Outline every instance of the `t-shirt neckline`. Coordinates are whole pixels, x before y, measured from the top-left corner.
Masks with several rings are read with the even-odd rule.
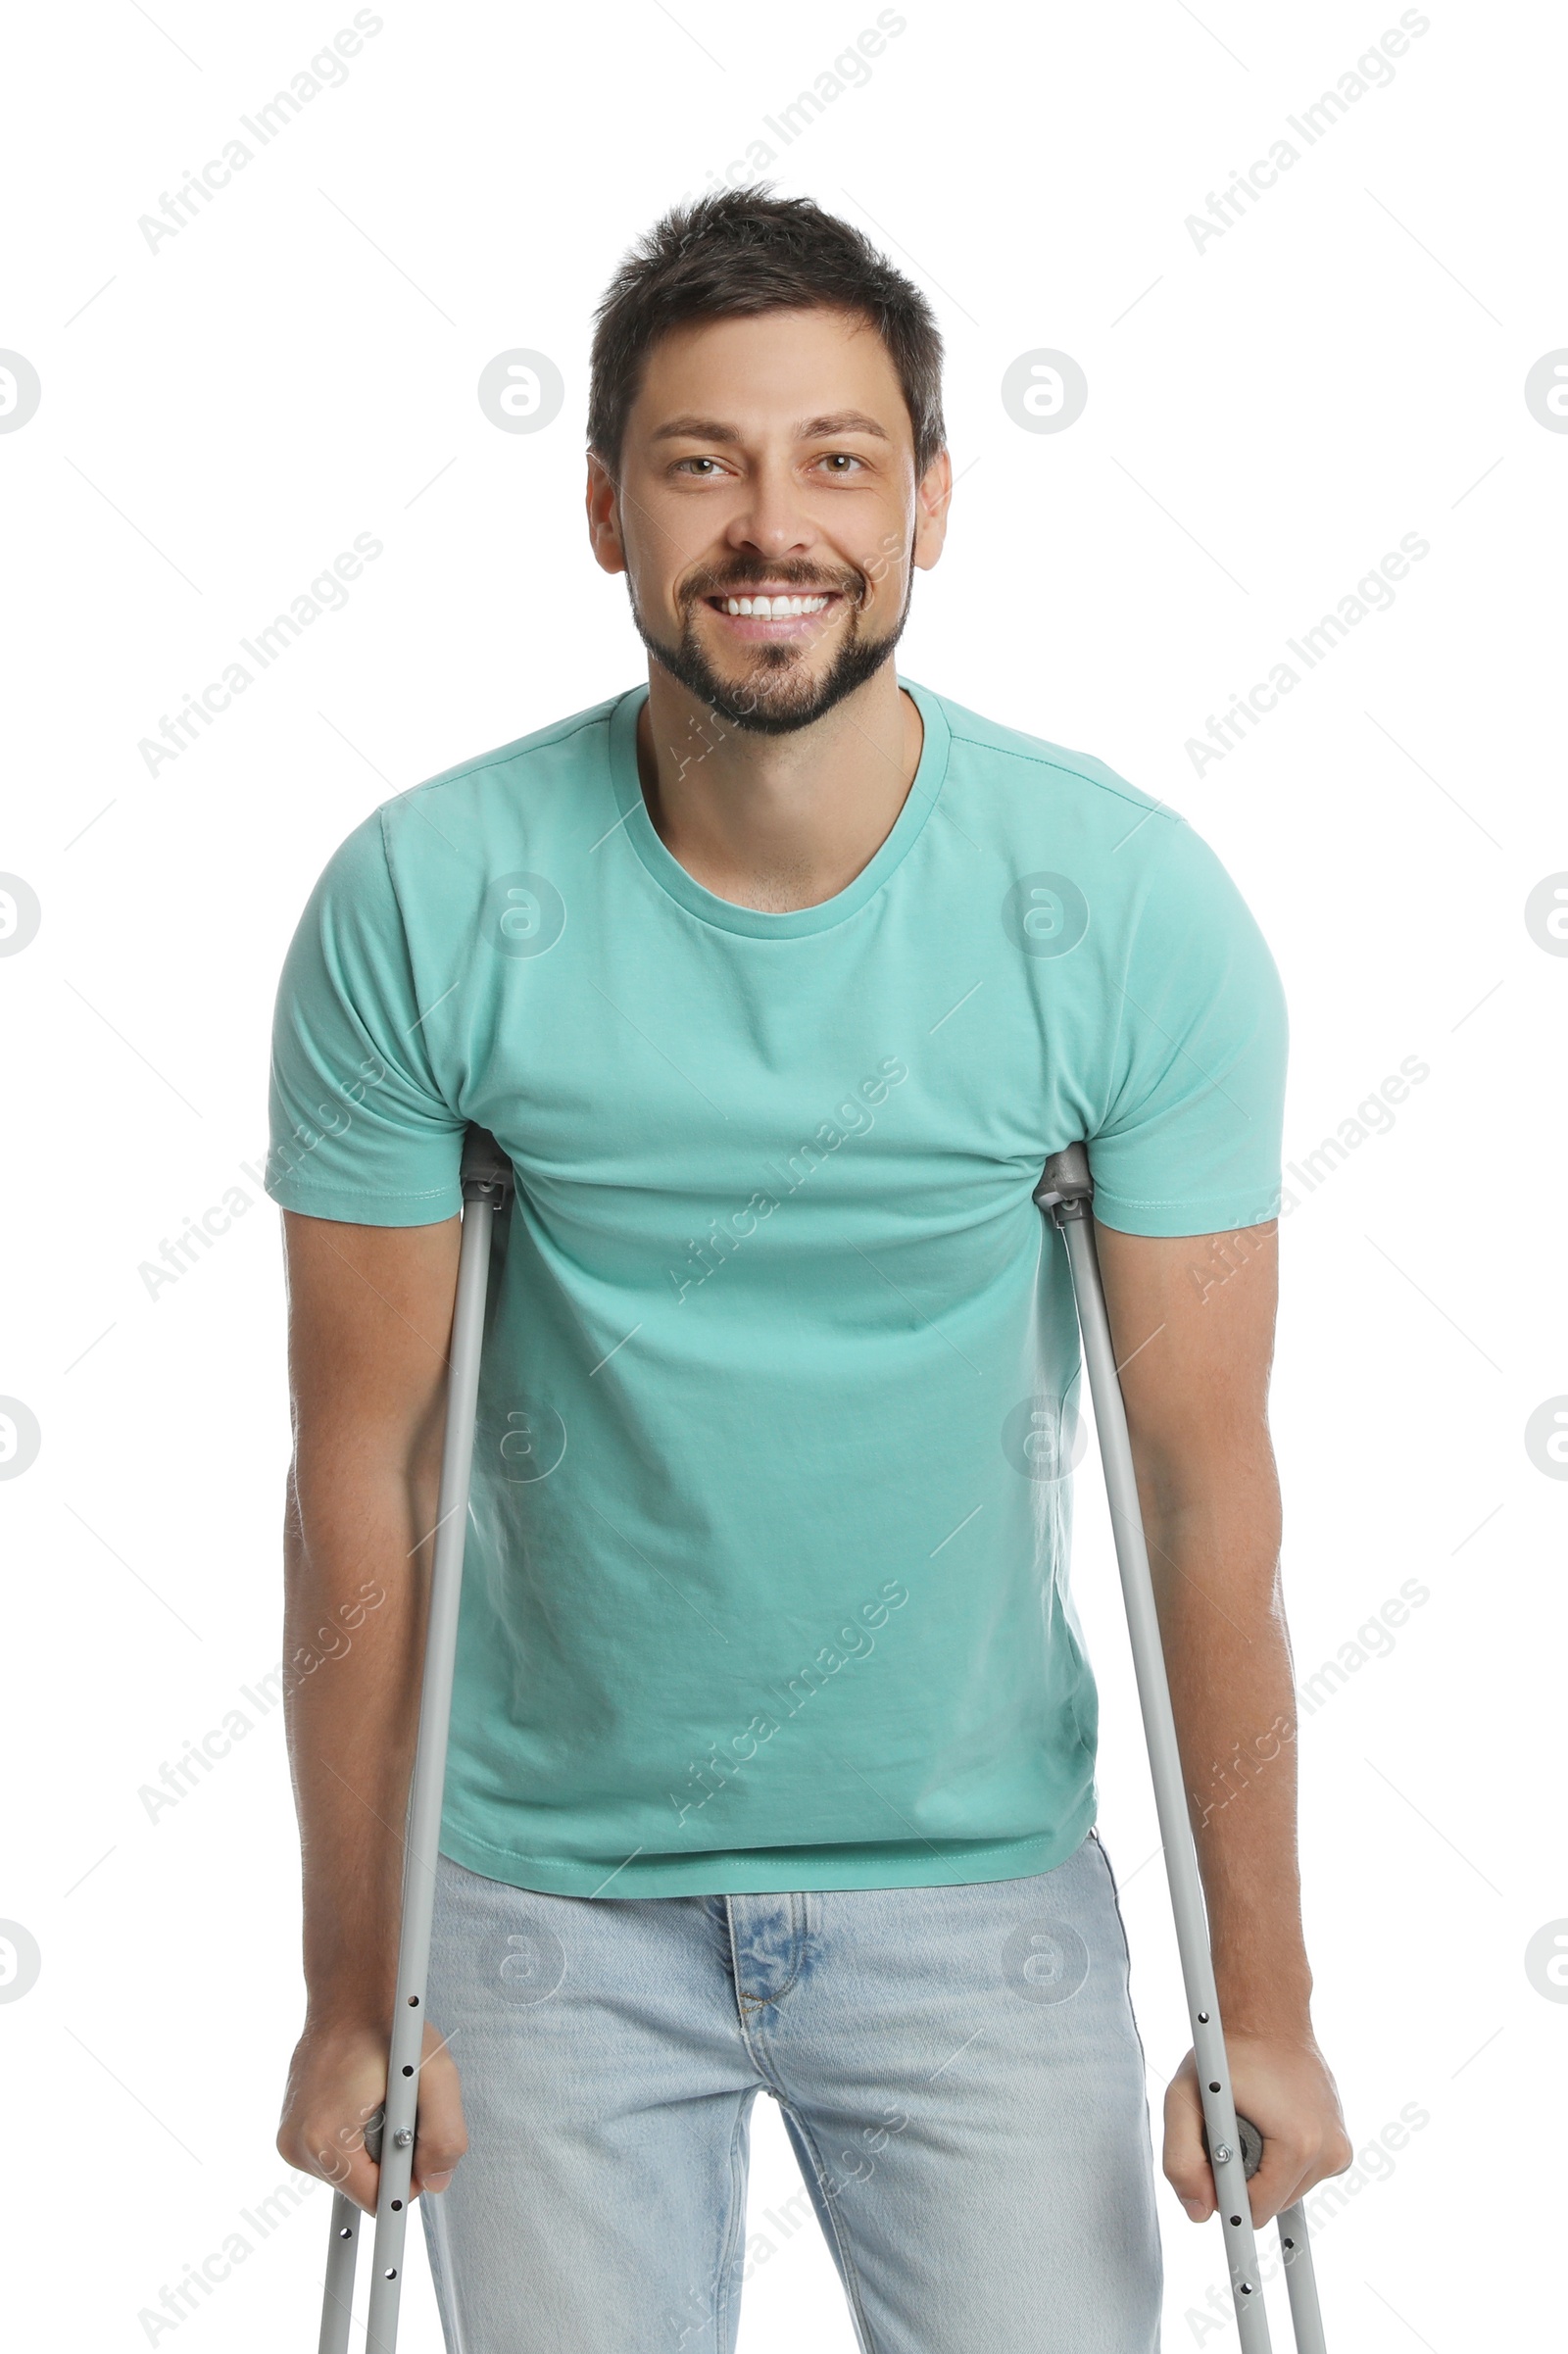
[[[781,912],[754,909],[711,894],[691,875],[661,840],[644,801],[636,755],[636,727],[650,689],[646,681],[626,691],[612,711],[609,734],[610,778],[624,831],[645,868],[665,893],[696,917],[716,928],[756,938],[793,938],[826,931],[854,915],[881,889],[916,840],[937,804],[946,775],[952,735],[938,696],[896,672],[897,683],[910,695],[920,714],[924,735],[915,776],[892,829],[865,867],[843,890],[818,905]]]

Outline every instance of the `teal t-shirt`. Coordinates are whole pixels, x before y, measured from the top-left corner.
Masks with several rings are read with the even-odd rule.
[[[1286,1023],[1276,968],[1220,862],[1184,821],[1091,758],[1003,728],[903,678],[924,724],[919,770],[890,836],[851,885],[821,906],[767,914],[715,898],[663,848],[642,799],[633,738],[646,684],[398,795],[361,822],[327,861],[287,953],[275,1012],[268,1192],[284,1209],[372,1225],[421,1225],[457,1214],[466,1125],[492,1130],[515,1166],[515,1202],[493,1247],[442,1847],[478,1874],[560,1894],[624,1896],[970,1883],[1043,1873],[1071,1854],[1095,1819],[1096,1692],[1066,1587],[1079,1347],[1063,1248],[1030,1199],[1050,1152],[1087,1138],[1102,1223],[1149,1237],[1214,1233],[1277,1212]]]

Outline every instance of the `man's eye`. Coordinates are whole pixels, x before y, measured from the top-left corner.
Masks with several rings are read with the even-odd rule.
[[[841,466],[858,466],[864,464],[862,460],[851,453],[828,453],[826,463],[835,469]]]
[[[678,462],[674,470],[681,470],[685,467],[708,466],[716,466],[718,462],[710,457],[694,457]]]

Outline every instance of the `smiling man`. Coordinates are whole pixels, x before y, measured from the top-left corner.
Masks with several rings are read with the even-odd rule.
[[[1160,2264],[1144,2072],[1114,1885],[1095,1825],[1096,1695],[1066,1584],[1079,1349],[1063,1252],[1031,1201],[1047,1154],[1085,1137],[1239,2103],[1267,2140],[1251,2202],[1260,2223],[1350,2160],[1333,2083],[1313,2036],[1295,1860],[1294,1700],[1278,1585],[1279,1500],[1267,1430],[1285,1022],[1274,965],[1234,886],[1183,820],[1093,759],[989,721],[895,670],[915,575],[940,557],[953,482],[940,407],[941,343],[924,298],[857,232],[808,202],[744,188],[668,217],[623,264],[601,306],[592,355],[587,513],[597,562],[626,578],[648,680],[384,803],[332,855],[293,938],[275,1012],[270,1191],[285,1212],[295,1442],[285,1530],[291,1650],[360,1607],[353,1643],[289,1686],[289,1731],[305,1860],[306,2016],[278,2147],[373,2209],[375,2171],[357,2129],[384,2087],[401,1861],[467,1123],[491,1130],[516,1171],[486,1331],[416,2162],[447,2342],[468,2354],[728,2354],[742,2286],[773,2243],[745,2233],[748,2123],[760,2090],[777,2100],[867,2354],[1145,2354],[1159,2342]],[[1190,2054],[1166,2091],[1164,2170],[1191,2216],[1213,2211]]]

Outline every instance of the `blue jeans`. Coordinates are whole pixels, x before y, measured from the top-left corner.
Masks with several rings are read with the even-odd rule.
[[[613,1900],[549,1895],[490,1880],[441,1857],[429,2005],[460,2068],[470,2145],[446,2192],[420,2200],[448,2354],[733,2354],[743,2280],[750,2114],[760,2090],[777,2100],[866,2354],[1150,2354],[1158,2346],[1162,2280],[1142,2046],[1129,2001],[1127,1952],[1111,1869],[1094,1833],[1065,1863],[1044,1875],[963,1886]]]

